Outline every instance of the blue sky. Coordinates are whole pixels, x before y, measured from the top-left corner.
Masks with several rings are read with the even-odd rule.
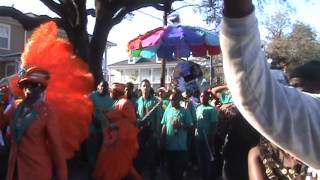
[[[127,42],[137,36],[162,25],[161,19],[163,15],[163,13],[152,8],[144,8],[134,13],[135,15],[131,21],[125,20],[113,28],[110,33],[108,40],[117,44],[117,46],[108,50],[108,64],[127,59],[127,52],[126,48]],[[291,15],[292,20],[298,20],[308,24],[317,31],[320,32],[320,23],[318,23],[320,18],[319,10],[320,10],[320,0],[290,0],[296,10],[293,16]],[[0,0],[0,5],[13,6],[23,12],[32,12],[36,14],[46,14],[52,16],[57,16],[47,8],[38,0]],[[191,8],[184,8],[178,11],[181,18],[181,23],[188,25],[199,26],[210,29],[207,24],[205,24],[200,15],[195,14]],[[283,6],[278,6],[277,4],[279,0],[266,0],[270,3],[265,8],[266,16],[270,16],[277,11],[282,11]],[[89,33],[93,30],[94,18],[89,18],[88,29]],[[89,6],[93,6],[93,0],[88,0]],[[181,2],[179,2],[173,6],[177,7],[181,6]],[[262,36],[264,36],[264,32],[261,28]],[[147,15],[144,13],[151,14],[153,17]]]

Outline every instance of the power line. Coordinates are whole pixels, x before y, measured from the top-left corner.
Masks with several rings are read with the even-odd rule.
[[[163,19],[150,14],[144,12],[140,10],[135,10],[140,13],[148,16],[155,19],[160,21],[163,22]]]

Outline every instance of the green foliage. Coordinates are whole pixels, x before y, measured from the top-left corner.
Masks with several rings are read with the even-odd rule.
[[[287,33],[283,33],[271,37],[271,41],[266,47],[266,52],[268,57],[280,63],[284,63],[288,64],[291,68],[304,63],[311,60],[320,60],[320,42],[316,40],[316,34],[314,30],[309,26],[300,22],[295,22],[291,27],[291,31]],[[270,28],[274,26],[269,26],[270,31],[278,28]]]

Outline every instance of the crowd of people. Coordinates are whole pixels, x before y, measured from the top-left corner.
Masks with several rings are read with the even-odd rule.
[[[294,179],[320,179],[317,173],[320,168],[319,117],[320,99],[320,61],[312,61],[296,68],[279,81],[270,72],[261,49],[260,37],[253,5],[251,0],[224,0],[224,15],[222,23],[220,39],[226,80],[227,84],[212,87],[204,91],[180,91],[177,87],[153,89],[148,79],[142,80],[136,89],[132,83],[112,83],[110,87],[107,81],[101,81],[93,92],[87,96],[93,106],[92,117],[88,126],[88,137],[83,143],[78,152],[88,166],[89,175],[88,179],[107,180],[136,179],[134,180],[147,179],[153,180],[159,178],[159,169],[164,171],[171,180],[181,180],[196,172],[200,180],[219,179],[235,180]],[[0,86],[0,178],[15,179],[67,179],[70,169],[64,149],[66,146],[61,135],[63,131],[55,114],[55,109],[46,100],[47,87],[52,74],[46,69],[29,65],[20,75],[16,83],[22,94],[21,99],[13,99],[8,85]]]

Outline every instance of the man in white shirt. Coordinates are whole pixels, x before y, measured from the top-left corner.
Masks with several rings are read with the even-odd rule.
[[[261,49],[260,35],[258,28],[258,23],[254,13],[254,7],[251,0],[224,0],[224,15],[220,39],[223,57],[223,62],[224,70],[229,89],[236,104],[239,110],[250,124],[269,140],[313,168],[320,169],[320,94],[314,94],[304,93],[294,88],[286,87],[282,85],[272,78],[264,55]]]

